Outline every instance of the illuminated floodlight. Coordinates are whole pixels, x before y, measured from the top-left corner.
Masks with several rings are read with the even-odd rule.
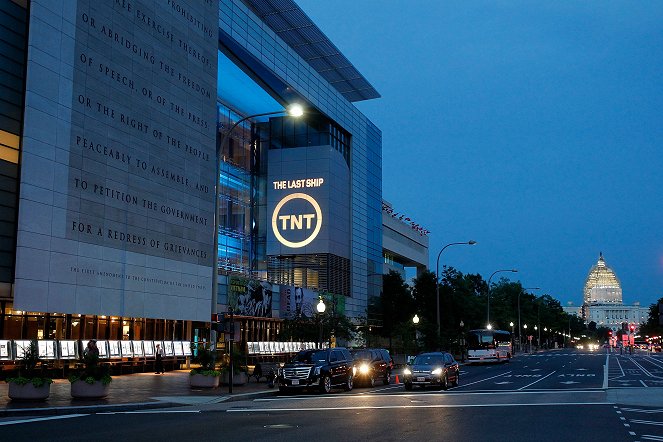
[[[287,114],[293,117],[301,117],[304,113],[304,109],[301,105],[297,103],[294,103],[287,107]]]

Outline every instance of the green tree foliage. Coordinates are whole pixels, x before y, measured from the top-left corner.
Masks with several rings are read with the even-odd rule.
[[[649,310],[648,319],[646,323],[640,326],[639,333],[642,335],[655,336],[659,336],[663,335],[663,326],[660,325],[659,320],[659,314],[661,313],[659,309],[659,305],[663,302],[663,298],[660,298],[655,304],[651,304]]]

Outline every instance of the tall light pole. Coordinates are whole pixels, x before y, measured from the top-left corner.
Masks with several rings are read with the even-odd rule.
[[[323,297],[320,297],[319,302],[316,306],[316,309],[318,313],[319,329],[318,349],[322,348],[323,331],[322,316],[326,310],[326,306],[322,298]]]
[[[522,331],[521,326],[521,319],[520,300],[520,296],[522,292],[526,292],[528,290],[538,290],[541,288],[539,287],[530,287],[526,288],[522,288],[518,295],[518,323],[519,333],[518,337],[519,349],[522,347],[521,336]]]
[[[457,242],[446,244],[440,251],[437,256],[436,267],[436,287],[437,325],[437,337],[439,342],[441,334],[440,304],[439,283],[439,265],[440,257],[442,253],[447,247],[455,245],[474,245],[478,242],[472,240],[465,242]]]
[[[516,273],[519,271],[516,269],[503,269],[501,270],[497,270],[490,275],[488,282],[488,286],[487,307],[487,323],[486,321],[487,326],[490,325],[490,301],[491,283],[492,277],[496,274],[502,272],[509,272]]]
[[[212,288],[211,311],[213,315],[216,313],[217,300],[218,294],[218,254],[219,216],[218,212],[219,208],[219,182],[221,162],[221,154],[228,139],[233,130],[240,124],[247,120],[264,116],[284,114],[294,117],[300,117],[304,114],[304,110],[302,106],[298,104],[292,104],[285,109],[277,111],[254,114],[242,118],[234,123],[225,131],[221,140],[216,149],[215,179],[214,192],[215,197],[214,210],[214,237],[212,255],[213,262],[212,267],[213,272],[212,277]],[[212,332],[210,329],[210,338],[212,341]],[[217,339],[214,339],[212,344],[215,345]]]

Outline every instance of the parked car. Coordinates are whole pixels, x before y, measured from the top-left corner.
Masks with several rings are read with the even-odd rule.
[[[373,387],[377,381],[382,381],[385,386],[391,382],[391,371],[393,367],[393,361],[387,349],[362,349],[353,351],[354,363],[356,371],[354,383],[359,385],[359,383]]]
[[[438,386],[446,390],[450,385],[457,386],[459,382],[459,365],[454,359],[452,355],[446,352],[430,352],[417,355],[413,362],[404,368],[403,380],[405,389],[409,391],[416,385],[424,387],[433,385]]]
[[[348,391],[353,388],[354,371],[352,355],[346,348],[329,348],[331,349],[307,350],[301,351],[288,363],[278,370],[277,383],[280,392],[300,391],[304,389],[314,389],[322,393],[329,393],[333,387],[341,387]]]

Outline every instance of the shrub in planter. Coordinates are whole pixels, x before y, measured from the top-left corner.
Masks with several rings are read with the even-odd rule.
[[[110,383],[112,382],[108,367],[101,366],[99,363],[99,356],[96,344],[92,346],[88,345],[88,348],[84,352],[82,359],[85,368],[79,372],[69,376],[69,380],[71,384],[71,393],[72,397],[79,397],[98,398],[107,396]]]
[[[206,343],[202,343],[197,345],[192,345],[195,355],[194,362],[198,363],[201,366],[190,371],[190,387],[209,387],[214,388],[219,386],[219,377],[221,373],[215,369],[215,354],[211,349],[211,345]]]
[[[38,350],[38,345],[36,340],[32,340],[27,348],[25,348],[19,369],[18,376],[7,378],[6,382],[9,382],[8,396],[13,400],[46,400],[50,394],[50,384],[54,381],[43,374],[43,366],[37,368],[40,362]]]
[[[233,385],[243,385],[248,381],[248,377],[246,367],[241,364],[241,361],[246,361],[246,356],[242,353],[238,351],[233,351],[233,371],[232,379]],[[230,383],[230,359],[228,354],[224,354],[221,361],[221,383],[226,385]]]

